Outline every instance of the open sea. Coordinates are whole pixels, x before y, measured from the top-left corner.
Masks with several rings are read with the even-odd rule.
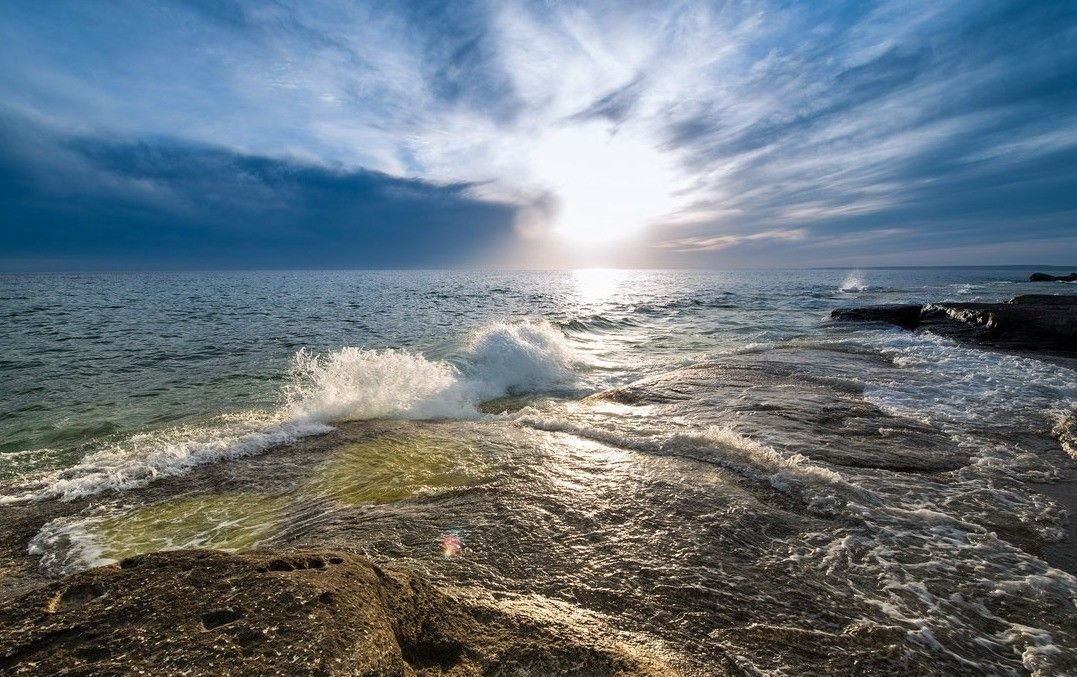
[[[0,527],[41,517],[19,552],[33,559],[36,575],[59,575],[161,548],[208,547],[238,550],[263,546],[341,548],[421,571],[462,598],[475,594],[593,628],[660,656],[684,674],[1077,674],[1077,558],[1067,511],[1077,509],[1075,459],[1059,439],[1061,422],[1077,408],[1077,372],[1071,360],[983,350],[926,333],[826,320],[833,307],[950,300],[1004,301],[1017,294],[1073,292],[1073,286],[1026,283],[1030,269],[698,272],[587,270],[572,272],[292,272],[0,275]]]

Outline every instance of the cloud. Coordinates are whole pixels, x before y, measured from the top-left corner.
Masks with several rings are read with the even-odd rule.
[[[274,205],[273,223],[317,217],[355,222],[341,197],[349,190],[370,205],[362,219],[371,230],[377,214],[391,222],[394,195],[410,220],[447,223],[446,199],[467,219],[473,210],[508,223],[495,239],[524,237],[535,249],[545,237],[600,242],[644,232],[657,265],[737,265],[754,242],[772,263],[824,261],[816,243],[831,241],[842,255],[916,259],[923,247],[972,252],[1009,239],[1015,227],[1044,244],[1043,260],[1077,257],[1077,249],[1056,243],[1072,226],[1077,200],[1077,9],[1067,3],[1000,2],[986,6],[954,1],[912,7],[899,0],[844,4],[745,0],[719,4],[688,2],[399,2],[117,2],[9,4],[0,9],[0,57],[13,66],[0,71],[0,93],[8,115],[39,123],[51,170],[35,172],[33,154],[8,154],[8,181],[45,194],[59,180],[80,186],[68,207],[83,200],[150,215],[186,233],[192,219]],[[365,260],[405,261],[408,248],[388,235],[370,243]],[[194,181],[198,161],[223,183]],[[470,248],[495,253],[479,227]],[[13,208],[25,220],[44,213]]]
[[[164,139],[133,143],[79,136],[56,138],[30,125],[5,121],[0,141],[0,193],[6,213],[3,267],[33,269],[60,259],[77,268],[187,268],[272,267],[278,268],[449,267],[481,264],[513,236],[514,208],[468,198],[469,184],[442,185],[365,170],[350,170],[231,152],[222,148]]]
[[[747,243],[773,240],[782,241],[802,241],[808,237],[808,231],[804,229],[792,229],[790,230],[774,230],[757,232],[746,235],[722,235],[706,237],[689,237],[660,243],[658,247],[682,251],[716,251],[732,248]]]

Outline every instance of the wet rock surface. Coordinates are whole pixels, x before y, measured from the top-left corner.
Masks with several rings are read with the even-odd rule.
[[[918,305],[883,305],[879,306],[856,308],[843,308],[832,311],[830,319],[849,321],[879,322],[896,325],[904,328],[911,329],[919,325],[922,306]]]
[[[0,672],[7,674],[292,674],[347,675],[477,675],[557,674],[572,675],[648,675],[669,674],[658,661],[558,626],[490,606],[470,608],[408,571],[383,569],[362,558],[343,553],[315,551],[228,553],[204,550],[152,553],[83,572],[36,590],[7,604],[0,613]]]
[[[1057,281],[1072,282],[1077,281],[1077,272],[1072,272],[1067,275],[1062,275],[1058,276],[1040,272],[1034,272],[1029,279],[1032,282],[1044,282]]]
[[[1041,674],[1072,674],[1073,604],[1061,575],[1037,560],[1055,543],[1037,526],[1054,527],[1054,509],[1042,501],[1036,513],[1014,510],[1026,484],[982,473],[977,451],[1002,441],[1032,459],[1062,453],[1070,426],[1025,440],[1005,430],[982,430],[966,444],[955,444],[952,431],[884,410],[868,385],[921,378],[888,355],[846,343],[811,343],[716,356],[709,363],[669,370],[557,408],[517,408],[516,415],[481,421],[364,421],[341,424],[332,432],[230,462],[203,466],[125,494],[5,506],[0,525],[14,528],[0,543],[27,587],[0,617],[1,672],[47,673],[68,668],[47,656],[56,652],[90,664],[74,671],[175,673],[181,668],[149,662],[148,655],[227,655],[197,672],[365,674],[634,674],[653,665],[630,647],[648,647],[674,668],[656,667],[658,674],[1022,674],[1023,651],[1036,652],[1046,635],[1024,640],[1013,628],[1045,628],[1059,653],[1034,654]],[[98,511],[112,508],[127,524],[144,522],[125,511],[131,505],[182,524],[214,505],[190,497],[247,496],[251,507],[267,496],[283,501],[259,550],[235,557],[213,553],[208,573],[186,553],[139,557],[57,581],[45,579],[78,568],[78,548],[57,539],[38,562],[25,548],[38,527],[75,525],[104,546],[117,537],[94,527]],[[350,489],[374,466],[341,464],[340,459],[361,460],[410,438],[427,451],[482,461],[477,479],[386,502],[355,501]],[[955,654],[940,654],[915,640],[922,626]],[[456,650],[416,648],[410,628]],[[274,627],[257,655],[241,641]],[[442,549],[447,536],[463,548],[453,557]],[[310,492],[331,481],[350,491]],[[411,476],[426,468],[412,460],[400,470]],[[359,554],[381,565],[386,581]],[[436,588],[404,570],[421,571]]]
[[[1077,410],[1069,414],[1058,426],[1056,432],[1057,432],[1059,441],[1064,451],[1073,459],[1077,461]]]
[[[776,448],[840,466],[882,469],[903,472],[930,472],[952,470],[969,462],[945,435],[927,425],[889,415],[862,397],[862,389],[856,379],[868,363],[877,369],[897,369],[878,356],[837,350],[805,349],[730,356],[718,361],[664,374],[596,395],[596,399],[607,399],[628,404],[657,404],[666,416],[684,416],[716,426],[730,426],[755,439],[767,439]]]
[[[887,323],[909,329],[923,329],[955,339],[997,348],[1070,354],[1077,353],[1077,295],[1036,295],[1020,295],[1005,303],[933,303],[922,306],[911,305],[837,309],[831,312],[830,318],[839,321],[867,321]]]

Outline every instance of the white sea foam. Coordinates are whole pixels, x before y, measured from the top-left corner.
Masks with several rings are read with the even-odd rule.
[[[990,647],[1001,656],[1014,651],[1032,674],[1062,674],[1066,663],[1049,631],[1026,626],[995,614],[983,603],[982,595],[1029,601],[1043,610],[1072,608],[1077,581],[1073,576],[1054,568],[983,529],[918,511],[906,512],[885,506],[864,514],[870,530],[823,532],[803,535],[799,540],[807,549],[786,557],[789,561],[809,564],[827,573],[838,585],[847,585],[857,596],[867,591],[866,580],[879,587],[869,600],[893,622],[905,627],[908,639],[983,673],[995,672],[992,665],[977,662],[972,644]],[[1001,630],[985,633],[981,624],[986,619]]]
[[[581,360],[560,332],[546,322],[495,323],[473,334],[453,362],[431,360],[418,353],[394,349],[380,350],[346,347],[321,355],[302,350],[296,354],[280,409],[270,412],[251,412],[218,418],[202,426],[188,426],[135,435],[91,454],[75,466],[29,480],[11,495],[0,496],[0,504],[49,498],[72,499],[109,490],[122,490],[143,486],[159,478],[183,474],[198,465],[259,453],[267,448],[331,430],[331,423],[382,418],[472,418],[480,416],[478,405],[487,400],[512,393],[537,391],[570,385]]]
[[[279,414],[249,412],[219,418],[204,426],[186,426],[134,435],[122,441],[113,443],[85,457],[77,465],[29,480],[15,493],[0,497],[0,504],[55,498],[70,500],[108,490],[124,490],[144,486],[157,479],[183,474],[195,466],[255,454],[272,445],[290,442],[305,436],[326,432],[332,428],[322,423],[284,420]]]
[[[970,424],[988,421],[1012,422],[1015,415],[1043,416],[1053,409],[1069,410],[1077,405],[1077,371],[1029,357],[997,353],[960,345],[952,340],[926,333],[878,332],[877,339],[883,354],[890,356],[902,372],[889,379],[880,378],[866,384],[864,394],[867,399],[889,413],[929,422]]]
[[[84,569],[109,563],[115,560],[106,560],[101,545],[91,534],[90,527],[94,518],[79,517],[59,517],[44,525],[31,540],[28,546],[28,553],[32,556],[38,557],[40,570],[54,576],[66,575]]]
[[[560,332],[548,324],[532,322],[518,324],[496,323],[474,334],[457,357],[459,367],[449,361],[432,361],[421,355],[404,350],[374,350],[346,347],[321,356],[301,350],[296,356],[291,380],[285,390],[287,414],[291,420],[329,422],[383,418],[470,418],[478,415],[477,405],[484,401],[511,393],[530,392],[563,386],[572,382],[580,359]]]
[[[451,364],[431,361],[419,354],[401,350],[371,350],[354,347],[345,347],[323,355],[301,351],[296,355],[290,380],[285,389],[287,416],[297,420],[332,422],[378,418],[420,418],[438,414],[444,415],[453,410],[468,412],[470,404],[460,390],[459,372]]]
[[[718,355],[735,355],[757,353],[764,352],[775,349],[776,343],[763,341],[764,342],[750,342],[741,346],[720,351]]]
[[[857,293],[866,291],[870,288],[859,271],[853,271],[847,275],[839,287],[839,291],[846,293]]]

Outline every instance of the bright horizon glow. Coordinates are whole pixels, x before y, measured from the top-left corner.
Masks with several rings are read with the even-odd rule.
[[[561,238],[580,243],[608,243],[626,239],[637,234],[647,225],[678,208],[674,196],[680,182],[667,157],[651,144],[618,131],[611,132],[598,123],[590,125],[559,129],[541,139],[531,155],[532,168],[541,184],[556,198],[556,209],[550,216],[552,231]]]
[[[581,302],[592,303],[602,303],[617,293],[622,284],[632,274],[627,270],[608,268],[581,268],[572,270],[572,277],[577,294]]]

